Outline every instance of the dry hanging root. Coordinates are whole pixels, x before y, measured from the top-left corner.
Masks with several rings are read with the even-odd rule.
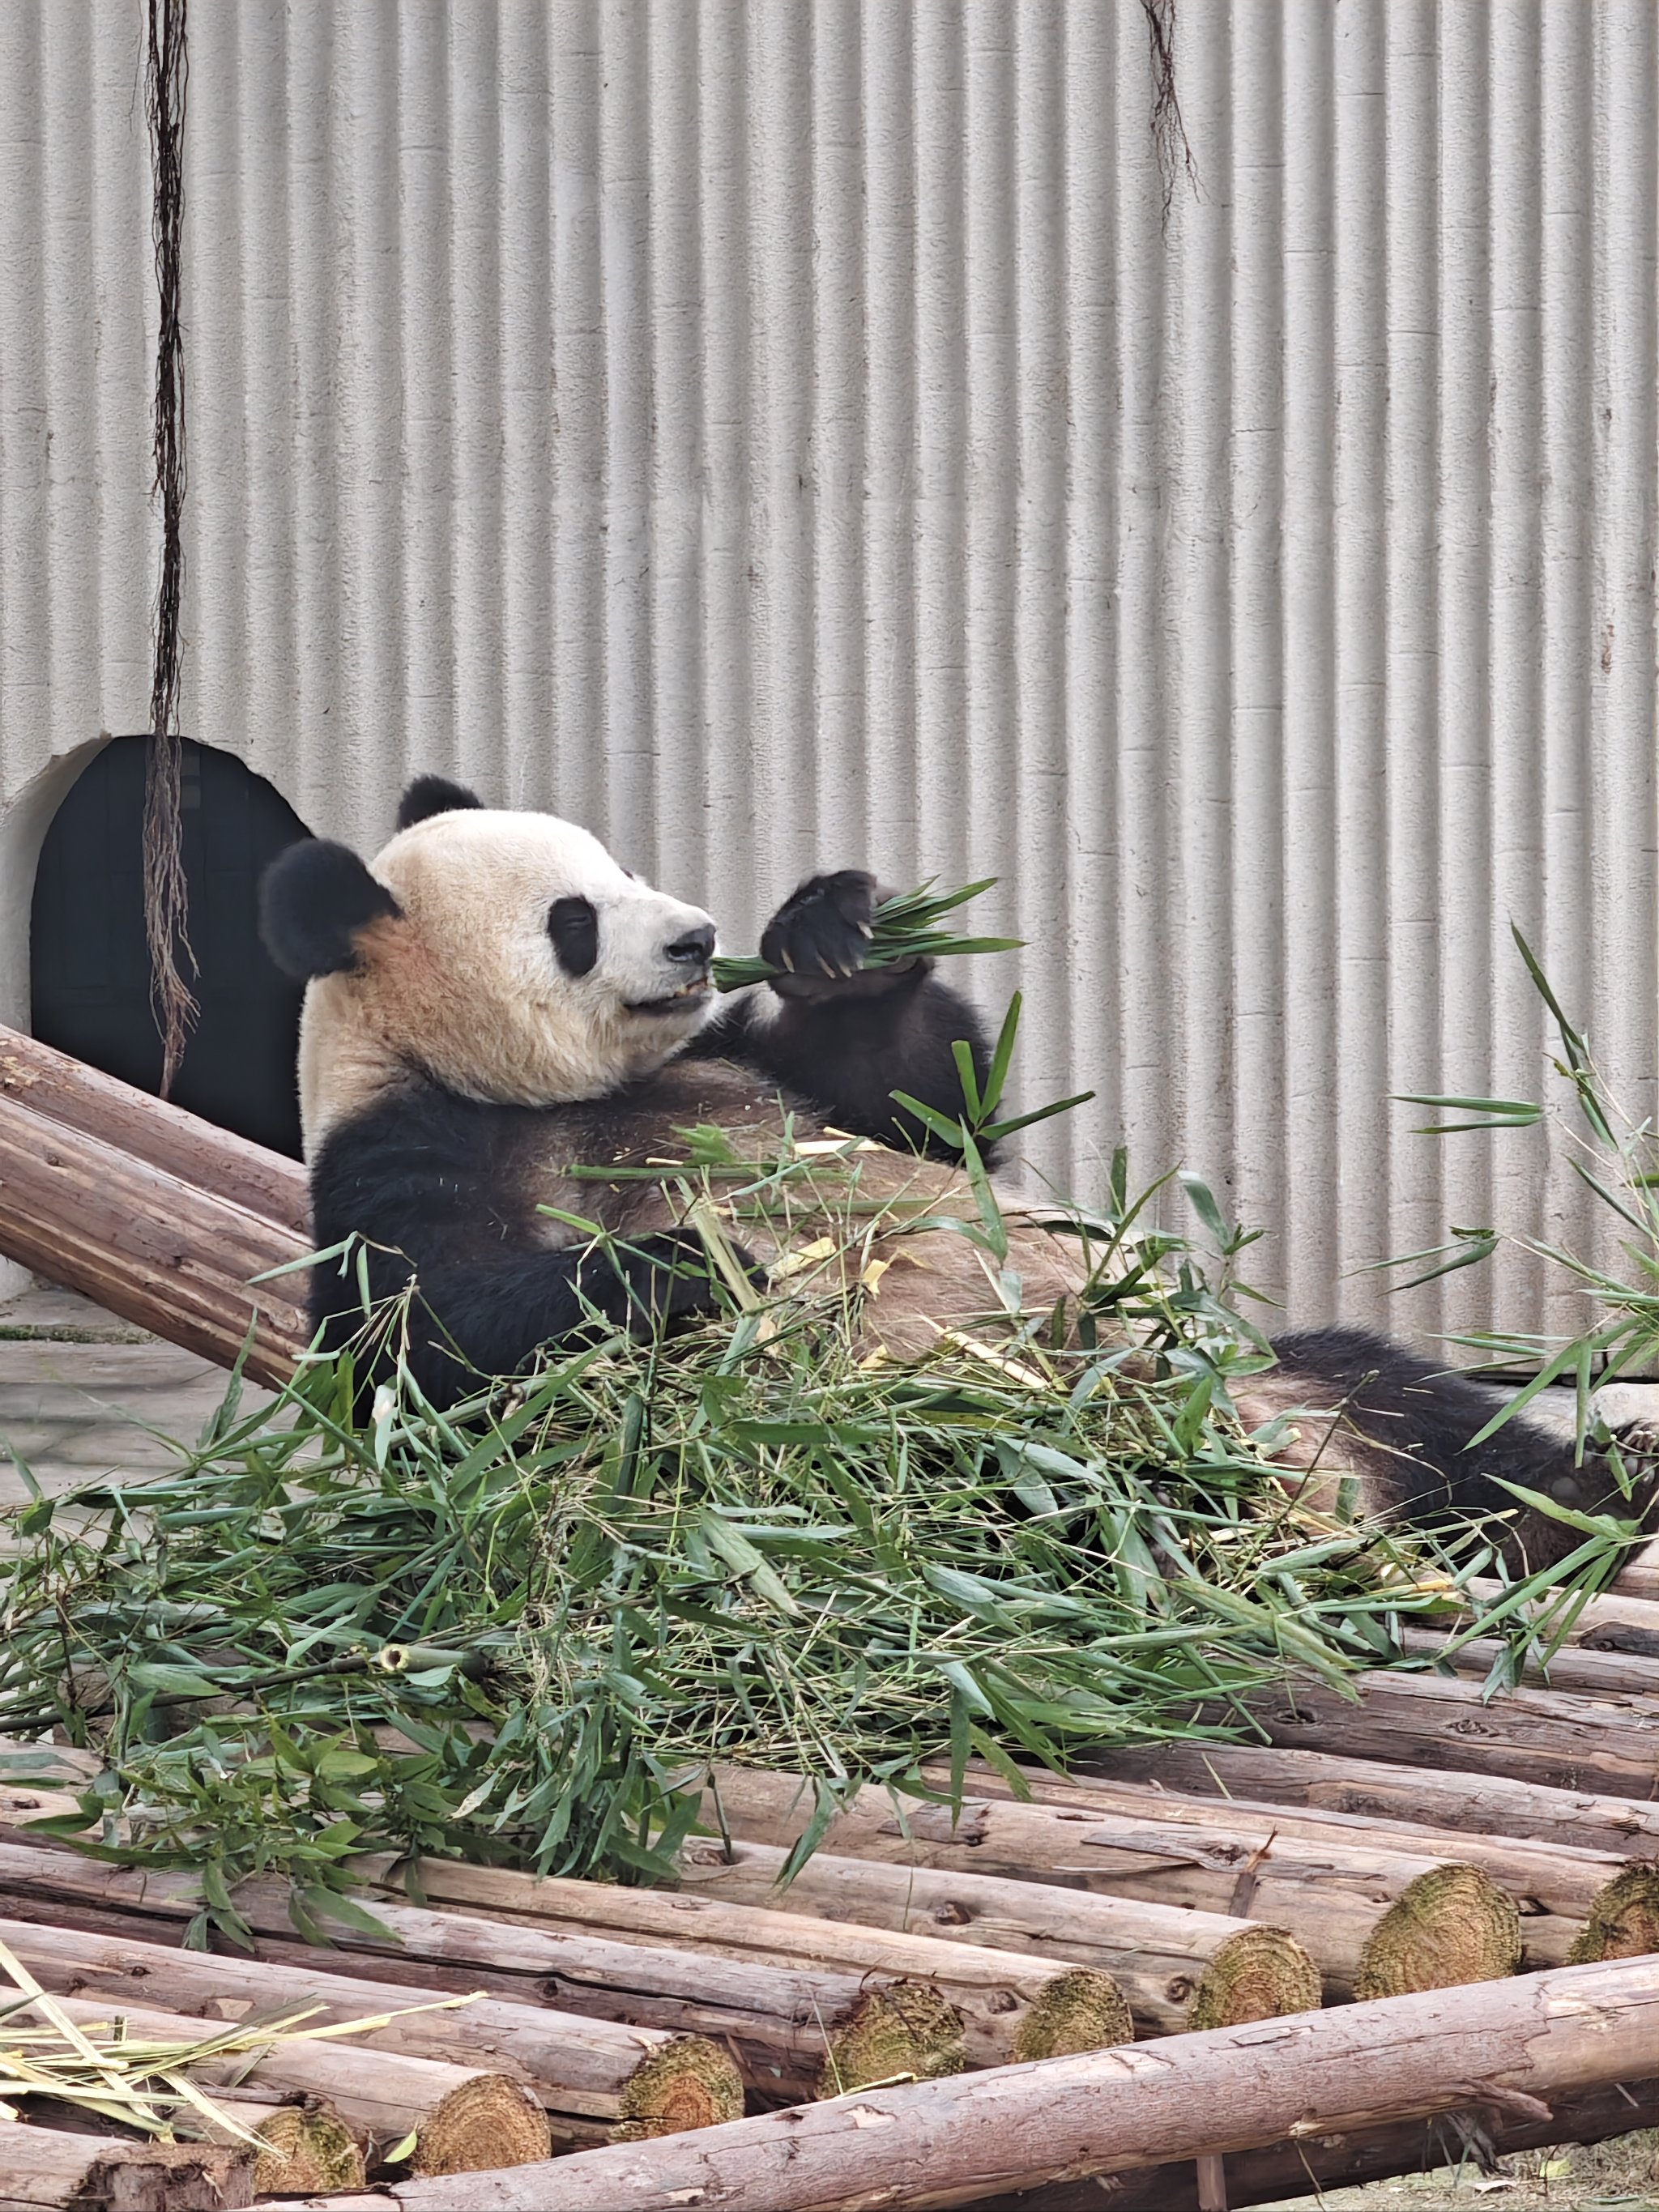
[[[1431,1869],[1410,1883],[1373,1929],[1364,1946],[1354,1984],[1355,1998],[1363,2001],[1499,1979],[1518,1971],[1522,1953],[1519,1914],[1514,1899],[1479,1868],[1452,1863]]]
[[[1659,1951],[1659,1861],[1633,1861],[1597,1893],[1583,1930],[1571,1951],[1569,1964],[1581,1964],[1641,1956]]]

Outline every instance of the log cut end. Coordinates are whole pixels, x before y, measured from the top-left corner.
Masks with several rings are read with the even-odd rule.
[[[1097,1970],[1079,1968],[1059,1975],[1047,1984],[1030,2007],[1015,2037],[1012,2055],[1016,2061],[1040,2060],[1081,2054],[1133,2040],[1133,2027],[1127,2000],[1110,1977]]]
[[[549,2159],[552,2149],[550,2125],[544,2111],[527,2088],[508,2075],[481,2073],[471,2076],[446,2096],[420,2129],[410,2170],[415,2177],[423,2179],[514,2166]]]
[[[831,2033],[817,2094],[824,2099],[894,2080],[930,2080],[963,2071],[967,2062],[962,2016],[935,1988],[922,1982],[899,1982],[862,1997]]]
[[[1571,1953],[1569,1964],[1581,1964],[1636,1957],[1659,1951],[1659,1860],[1632,1861],[1599,1891],[1592,1901],[1584,1929]]]
[[[1354,1997],[1364,2001],[1502,1978],[1517,1972],[1521,1959],[1520,1916],[1515,1900],[1480,1869],[1452,1862],[1432,1869],[1409,1883],[1370,1933],[1363,1948],[1354,1985]]]
[[[616,2142],[634,2142],[708,2127],[743,2118],[744,2100],[742,2076],[728,2052],[702,2037],[684,2036],[658,2048],[647,2057],[623,2091],[620,2118],[611,2136]]]
[[[258,2155],[253,2177],[258,2194],[322,2192],[361,2188],[366,2185],[365,2162],[360,2145],[339,2114],[324,2100],[315,2099],[282,2107],[255,2124],[253,2130],[264,2147]]]
[[[1213,1953],[1192,1996],[1185,2026],[1192,2032],[1243,2025],[1259,2020],[1319,2009],[1322,2002],[1321,1976],[1313,1958],[1292,1934],[1275,1927],[1250,1925],[1228,1939]]]

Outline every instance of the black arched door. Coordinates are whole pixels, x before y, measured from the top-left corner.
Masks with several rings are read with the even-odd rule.
[[[181,763],[184,860],[188,887],[190,939],[201,971],[193,986],[202,1010],[172,1091],[174,1102],[214,1123],[293,1156],[301,1152],[295,1062],[301,991],[276,971],[258,939],[256,916],[257,881],[270,859],[309,832],[277,792],[231,755],[186,741]],[[159,1088],[162,1054],[152,1006],[143,907],[142,830],[147,738],[115,738],[94,757],[59,807],[44,841],[33,900],[31,948],[32,1030],[42,1041],[152,1093]]]

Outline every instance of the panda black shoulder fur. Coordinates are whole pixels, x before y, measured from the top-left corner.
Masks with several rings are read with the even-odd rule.
[[[427,776],[404,794],[395,836],[369,866],[341,845],[308,842],[280,856],[263,884],[263,933],[277,964],[306,983],[300,1087],[318,1246],[362,1237],[375,1300],[419,1283],[404,1356],[433,1403],[451,1404],[483,1375],[511,1373],[597,1312],[615,1322],[705,1311],[714,1301],[700,1241],[677,1225],[657,1182],[568,1179],[572,1166],[644,1164],[672,1145],[676,1129],[712,1122],[766,1146],[792,1114],[797,1134],[827,1127],[878,1139],[887,1184],[945,1200],[961,1194],[962,1176],[890,1095],[898,1089],[950,1113],[961,1096],[951,1043],[966,1038],[982,1072],[985,1036],[974,1010],[921,961],[899,970],[859,966],[879,887],[857,869],[811,877],[773,916],[761,943],[780,980],[711,1011],[711,917],[638,882],[588,832],[546,815],[489,810],[461,787]],[[1249,1425],[1297,1414],[1282,1462],[1319,1492],[1354,1474],[1372,1511],[1504,1510],[1516,1503],[1492,1479],[1500,1473],[1586,1510],[1613,1488],[1605,1464],[1573,1465],[1571,1451],[1538,1425],[1512,1420],[1487,1448],[1464,1451],[1493,1404],[1480,1388],[1362,1332],[1328,1331],[1285,1339],[1278,1370],[1252,1382],[1239,1410]],[[864,1300],[873,1340],[899,1351],[921,1349],[940,1324],[976,1319],[991,1301],[965,1240],[938,1232],[918,1268],[890,1268]],[[1075,1261],[1036,1222],[1013,1218],[1018,1266],[1034,1309],[1075,1287]],[[356,1271],[319,1267],[313,1275],[313,1320],[337,1343],[362,1325]],[[1516,1522],[1511,1548],[1536,1565],[1578,1540],[1571,1529],[1531,1514]],[[546,1209],[599,1220],[626,1245],[598,1252]]]

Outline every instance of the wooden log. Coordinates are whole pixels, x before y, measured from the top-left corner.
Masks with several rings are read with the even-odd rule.
[[[384,1903],[375,1910],[392,1934],[386,1941],[342,1925],[331,1929],[338,1948],[326,1954],[375,1979],[449,1991],[480,1990],[604,2020],[655,2027],[726,2043],[750,2082],[765,2095],[813,2096],[849,2079],[854,2062],[842,2046],[844,2033],[865,2042],[890,1991],[852,1972],[807,1972],[729,1961],[713,1955],[534,1929],[458,1914]],[[189,1876],[129,1873],[62,1854],[0,1844],[0,1912],[12,1918],[76,1926],[92,1917],[101,1929],[118,1934],[145,1919],[181,1925],[200,1909],[199,1893]],[[295,1938],[280,1885],[249,1883],[236,1893],[237,1907],[256,1933],[258,1954],[276,1963],[314,1969],[319,1953]],[[908,1998],[898,1997],[892,2009],[917,2027]],[[954,2063],[967,2063],[958,2027],[954,2039]],[[111,1911],[137,1916],[112,1929]]]
[[[1126,2172],[1490,2102],[1542,2119],[1551,2098],[1648,2075],[1659,2044],[1659,1961],[1638,1960],[1577,1968],[1344,2008],[907,2087],[883,2089],[642,2146],[599,2149],[467,2185],[396,2185],[383,2197],[406,2212],[667,2212],[690,2204],[742,2212],[928,2212],[1097,2173]]]
[[[551,2151],[549,2126],[539,2104],[522,2082],[504,2073],[354,2046],[349,2039],[305,2040],[302,2029],[295,2038],[271,2044],[251,2062],[246,2053],[192,2065],[190,2075],[210,2097],[216,2086],[246,2094],[247,2087],[325,2098],[374,2155],[412,2134],[417,2137],[410,2170],[423,2176],[481,2172],[547,2160]],[[71,2020],[83,2027],[119,2017],[134,2039],[192,2043],[226,2023],[147,2008],[122,2007],[118,2013],[106,2000],[63,1997],[55,2000]]]
[[[0,1092],[0,1252],[170,1340],[228,1367],[239,1357],[252,1328],[246,1371],[254,1381],[277,1385],[288,1378],[307,1340],[302,1275],[253,1285],[253,1279],[303,1256],[307,1241],[293,1231],[68,1125],[47,1120]]]
[[[1579,1845],[1620,1856],[1659,1853],[1659,1804],[1553,1788],[1486,1775],[1467,1775],[1318,1752],[1250,1744],[1185,1742],[1091,1753],[1086,1778],[1147,1783],[1196,1795],[1212,1795],[1382,1819],[1402,1828],[1414,1822],[1437,1830],[1525,1838],[1569,1846]]]
[[[1632,1555],[1613,1580],[1612,1589],[1613,1594],[1659,1603],[1659,1539],[1656,1539]]]
[[[735,2065],[723,2047],[700,2039],[588,2020],[534,2005],[482,1997],[454,2010],[414,2012],[351,2039],[351,2045],[510,2075],[530,2087],[545,2108],[555,2138],[566,2146],[608,2140],[620,2124],[635,2135],[709,2124],[741,2116],[744,2089]],[[53,1994],[228,2020],[283,2007],[319,2002],[317,2024],[372,2018],[402,2008],[441,2002],[455,1993],[352,1977],[337,1954],[313,1949],[305,1963],[276,1965],[236,1954],[222,1956],[58,1924],[0,1919],[0,1937]],[[140,1923],[155,1935],[169,1923]],[[62,1909],[44,1898],[48,1916]]]
[[[1523,1686],[1559,1690],[1601,1699],[1628,1700],[1659,1711],[1659,1660],[1600,1644],[1564,1644],[1545,1665],[1527,1662],[1520,1678]],[[1425,1674],[1443,1679],[1470,1679],[1484,1684],[1505,1655],[1503,1644],[1496,1638],[1475,1638],[1434,1666],[1425,1666]],[[1400,1637],[1401,1650],[1407,1656],[1429,1662],[1437,1660],[1447,1640],[1437,1632],[1406,1628]],[[1620,1601],[1621,1607],[1634,1607],[1634,1601]]]
[[[1589,1599],[1583,1605],[1568,1634],[1564,1650],[1620,1652],[1659,1662],[1659,1602],[1626,1595],[1616,1586]],[[1480,1577],[1469,1584],[1471,1595],[1486,1601],[1495,1601],[1504,1595],[1503,1584]],[[1659,1666],[1649,1680],[1659,1689]],[[1572,1686],[1564,1680],[1559,1686]]]
[[[1503,1775],[1519,1781],[1646,1800],[1659,1788],[1659,1709],[1645,1700],[1595,1698],[1564,1692],[1522,1688],[1487,1698],[1477,1683],[1444,1678],[1370,1671],[1355,1677],[1358,1703],[1321,1683],[1307,1682],[1262,1693],[1251,1700],[1251,1716],[1268,1742],[1285,1747],[1342,1751],[1346,1755]]]
[[[771,1955],[793,1962],[924,1975],[948,1992],[971,2023],[976,1995],[1006,2008],[1010,1976],[1026,1977],[1039,1960],[1054,1975],[1079,1966],[1108,1975],[1126,1996],[1140,2031],[1161,2034],[1317,2006],[1318,1972],[1295,1939],[1253,1921],[975,1874],[942,1874],[817,1853],[789,1889],[775,1887],[785,1852],[767,1846],[697,1839],[681,1850],[679,1893],[603,1890],[597,1905],[589,1898],[594,1885],[539,1880],[506,1870],[422,1859],[422,1892],[434,1905],[555,1928],[593,1914],[700,1948],[700,1929],[727,1955],[725,1931],[735,1929],[776,1946]],[[970,1975],[961,1953],[977,1945],[988,1985]]]
[[[307,1172],[299,1163],[229,1132],[75,1059],[22,1032],[0,1026],[0,1091],[39,1116],[89,1137],[306,1238],[310,1235]]]
[[[1312,2209],[1313,2190],[1329,2191],[1450,2167],[1478,2169],[1503,2157],[1563,2144],[1592,2144],[1659,2124],[1659,2077],[1550,2097],[1551,2118],[1489,2104],[1360,2130],[1310,2136],[1233,2155],[1224,2161],[1225,2194],[1231,2210],[1306,2197]],[[978,2200],[969,2212],[1201,2212],[1194,2161],[1116,2177],[1108,2196],[1097,2180],[1060,2184],[1020,2195]]]
[[[1583,1923],[1546,1914],[1528,1917],[1522,1952],[1516,1904],[1478,1868],[1449,1886],[1446,1856],[1276,1836],[1270,1826],[1232,1834],[1194,1825],[1097,1814],[1084,1808],[976,1799],[955,1820],[949,1806],[912,1803],[901,1813],[886,1790],[867,1786],[854,1796],[825,1832],[824,1848],[839,1855],[961,1873],[970,1871],[1065,1884],[1223,1914],[1233,1909],[1291,1933],[1320,1966],[1327,2002],[1343,2002],[1403,1945],[1418,1959],[1418,1972],[1441,1974],[1449,1982],[1510,1972],[1522,1961],[1539,1966],[1565,1962]],[[787,1847],[806,1820],[798,1777],[723,1768],[719,1778],[720,1810],[732,1832],[745,1839]]]
[[[1457,1832],[1356,1814],[1288,1808],[1235,1794],[1221,1799],[1093,1778],[1066,1781],[1042,1771],[1027,1771],[1029,1801],[1114,1818],[1199,1826],[1233,1839],[1242,1856],[1260,1849],[1269,1835],[1340,1848],[1354,1844],[1479,1865],[1516,1899],[1524,1917],[1550,1914],[1576,1923],[1587,1920],[1608,1883],[1620,1875],[1631,1854]],[[967,1778],[975,1799],[1014,1800],[1013,1785],[994,1769],[975,1762]],[[932,1778],[942,1785],[949,1778],[941,1771]]]
[[[248,2146],[167,2145],[100,2138],[0,2119],[0,2212],[46,2212],[46,2208],[72,2208],[72,2212],[226,2212],[254,2203],[256,2153]]]
[[[258,2195],[328,2191],[362,2187],[368,2178],[364,2147],[337,2109],[325,2098],[312,2096],[274,2106],[249,2102],[236,2095],[215,2094],[212,2100],[216,2111],[260,2142],[252,2180]],[[229,2127],[219,2129],[203,2120],[196,2130],[205,2141],[242,2141]]]

